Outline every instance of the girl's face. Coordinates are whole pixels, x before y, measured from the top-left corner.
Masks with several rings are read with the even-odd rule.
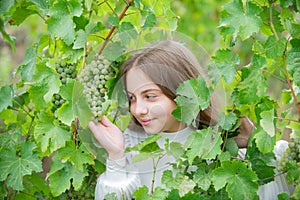
[[[130,105],[130,111],[132,114],[143,127],[145,131],[149,134],[154,134],[162,132],[174,132],[180,130],[185,127],[183,123],[175,119],[171,113],[176,107],[176,103],[167,97],[157,85],[148,78],[144,72],[140,69],[136,68],[133,68],[128,71],[126,79],[127,91],[129,97]]]

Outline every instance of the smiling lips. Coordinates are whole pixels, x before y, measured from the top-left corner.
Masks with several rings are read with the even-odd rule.
[[[144,120],[140,120],[141,125],[144,126],[148,126],[152,121],[152,119],[142,119]]]

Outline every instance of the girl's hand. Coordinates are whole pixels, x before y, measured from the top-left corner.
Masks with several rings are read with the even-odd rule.
[[[101,145],[105,148],[109,155],[109,159],[112,160],[116,160],[121,158],[125,155],[124,153],[125,149],[124,142],[124,138],[122,133],[120,129],[115,125],[111,122],[109,120],[106,116],[101,117],[101,122],[97,123],[90,121],[88,125],[89,129],[91,130],[94,136]]]

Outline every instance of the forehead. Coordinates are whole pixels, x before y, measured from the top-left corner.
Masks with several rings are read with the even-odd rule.
[[[160,90],[160,88],[151,80],[150,79],[141,69],[137,68],[134,67],[127,72],[126,77],[126,83],[127,91],[131,93],[137,93],[142,92],[146,90],[156,89]]]

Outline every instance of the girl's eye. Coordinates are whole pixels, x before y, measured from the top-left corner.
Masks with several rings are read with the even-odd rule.
[[[151,100],[152,99],[153,99],[157,96],[155,95],[150,94],[146,95],[146,98]]]
[[[128,99],[129,101],[133,101],[134,100],[134,96],[132,95],[128,95]]]

